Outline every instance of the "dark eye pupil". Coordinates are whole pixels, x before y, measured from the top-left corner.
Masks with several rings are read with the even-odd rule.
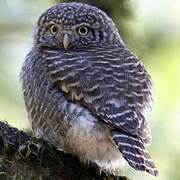
[[[80,28],[80,32],[83,34],[86,33],[86,29],[84,28]]]
[[[79,33],[83,35],[86,35],[88,33],[88,29],[85,27],[80,27],[79,29]]]
[[[54,33],[56,33],[58,29],[56,26],[52,26],[51,28],[51,32]]]

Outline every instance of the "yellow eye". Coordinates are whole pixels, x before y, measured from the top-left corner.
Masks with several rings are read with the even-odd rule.
[[[51,34],[55,35],[58,31],[58,26],[54,24],[50,26],[50,30]]]
[[[83,36],[87,35],[89,31],[88,27],[84,26],[81,26],[80,28],[79,26],[78,33]]]

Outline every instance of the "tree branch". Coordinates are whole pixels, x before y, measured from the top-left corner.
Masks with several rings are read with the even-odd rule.
[[[27,180],[80,180],[118,180],[124,180],[128,178],[124,177],[116,177],[100,171],[98,167],[94,164],[85,165],[80,162],[77,157],[70,155],[58,150],[54,145],[48,144],[45,140],[35,138],[28,134],[15,128],[11,127],[6,123],[0,121],[0,179],[2,180],[6,179]]]

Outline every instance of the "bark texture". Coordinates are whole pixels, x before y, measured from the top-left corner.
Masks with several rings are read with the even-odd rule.
[[[119,177],[111,175],[101,171],[95,164],[91,164],[85,165],[80,162],[77,157],[70,155],[56,149],[56,147],[41,139],[34,138],[29,134],[10,126],[6,123],[0,121],[0,180],[62,180],[128,180],[128,177]]]

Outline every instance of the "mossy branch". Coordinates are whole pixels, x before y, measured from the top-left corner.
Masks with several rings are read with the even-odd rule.
[[[77,157],[73,156],[69,154],[65,154],[64,152],[60,151],[54,146],[41,139],[37,139],[26,133],[8,125],[8,124],[0,121],[0,179],[2,180],[6,179],[21,180],[79,180],[124,180],[128,178],[124,177],[116,177],[100,171],[95,164],[91,164],[85,165],[80,162]]]

